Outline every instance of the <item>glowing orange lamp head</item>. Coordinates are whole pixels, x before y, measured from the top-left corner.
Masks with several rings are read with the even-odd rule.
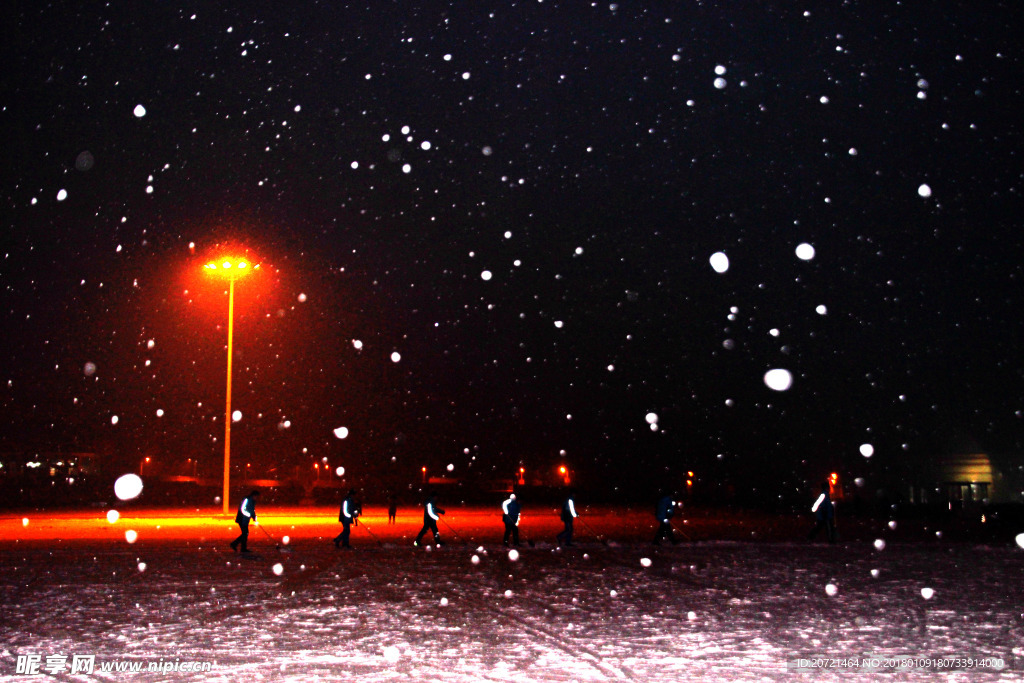
[[[259,269],[260,264],[251,264],[244,259],[228,258],[218,261],[212,261],[203,266],[206,271],[216,275],[233,279],[244,276],[255,270]]]

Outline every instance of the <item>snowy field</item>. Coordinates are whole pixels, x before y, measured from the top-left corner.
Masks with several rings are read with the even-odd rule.
[[[2,608],[0,627],[0,676],[7,680],[41,680],[47,674],[17,675],[17,658],[38,654],[42,673],[50,656],[67,656],[59,680],[258,680],[459,681],[906,680],[1021,680],[1024,670],[1023,550],[1012,545],[906,541],[892,535],[880,550],[869,537],[833,545],[783,539],[789,530],[745,540],[705,540],[699,521],[687,522],[695,542],[654,548],[646,539],[653,526],[637,512],[627,523],[610,511],[595,511],[577,526],[578,546],[560,551],[550,542],[558,521],[548,514],[523,519],[528,535],[514,560],[500,543],[501,526],[492,512],[450,509],[441,531],[448,543],[440,549],[410,547],[420,521],[412,509],[400,511],[400,524],[388,527],[381,510],[368,510],[366,525],[353,529],[354,550],[336,551],[329,540],[340,528],[329,519],[337,511],[264,513],[263,526],[290,539],[280,550],[257,528],[250,533],[255,556],[244,560],[227,549],[234,525],[211,514],[171,523],[170,513],[125,514],[113,525],[101,513],[0,519]],[[880,674],[861,669],[797,670],[798,659],[919,657],[918,667]],[[164,663],[210,662],[209,672],[103,672],[101,665]],[[1004,667],[935,673],[928,658],[1001,658]],[[70,673],[73,655],[96,655],[92,674]],[[124,540],[128,529],[139,534],[134,544]]]

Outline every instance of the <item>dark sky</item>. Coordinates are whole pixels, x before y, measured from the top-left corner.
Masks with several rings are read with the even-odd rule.
[[[263,273],[237,285],[234,405],[243,415],[232,431],[235,456],[270,474],[327,458],[356,475],[365,470],[506,473],[522,464],[544,472],[565,461],[583,480],[611,483],[676,477],[686,468],[791,488],[833,467],[871,483],[900,463],[964,444],[1017,455],[1024,444],[1022,338],[1021,16],[1017,3],[811,3],[807,9],[786,3],[380,2],[362,3],[5,3],[0,119],[4,135],[0,293],[5,371],[0,394],[0,439],[6,449],[76,445],[130,460],[152,453],[169,467],[194,453],[215,473],[222,448],[227,299],[225,286],[204,277],[200,265],[233,244],[263,262]],[[773,392],[762,379],[772,367],[792,372],[792,388]],[[729,270],[717,274],[708,261],[716,251],[728,255]],[[795,256],[801,243],[814,245],[813,260]]]

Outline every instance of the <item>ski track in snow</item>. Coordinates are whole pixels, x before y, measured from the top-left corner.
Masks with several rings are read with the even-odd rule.
[[[560,681],[791,680],[813,676],[787,671],[786,662],[809,656],[999,656],[1012,663],[1024,631],[1018,594],[1024,559],[1019,550],[968,545],[891,544],[881,553],[867,544],[703,543],[664,547],[588,543],[562,551],[542,542],[512,562],[500,546],[451,545],[431,551],[387,544],[344,552],[310,541],[284,553],[265,547],[257,558],[244,559],[210,546],[81,544],[53,550],[31,545],[0,551],[4,619],[0,629],[0,673],[13,673],[17,654],[96,654],[98,659],[194,660],[215,662],[214,673],[134,674],[131,680],[305,680],[343,676],[362,681],[496,681],[513,679]],[[924,669],[897,673],[898,680],[926,680],[936,675]],[[813,673],[815,679],[850,680],[849,669]],[[1020,680],[1020,670],[985,674],[987,680]],[[977,671],[942,674],[948,680],[969,680]],[[116,680],[98,672],[89,677],[63,676],[67,680]],[[920,595],[926,585],[936,592],[930,601]],[[282,562],[284,576],[274,576],[272,565]],[[835,596],[825,594],[829,582],[839,587]]]

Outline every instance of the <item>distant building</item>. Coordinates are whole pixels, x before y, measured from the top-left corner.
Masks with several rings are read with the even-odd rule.
[[[13,450],[0,453],[0,506],[5,508],[57,504],[77,504],[94,499],[99,478],[97,469],[100,464],[94,453],[78,451],[56,451]]]
[[[15,451],[0,453],[0,480],[8,484],[45,481],[73,485],[76,479],[82,479],[96,473],[96,454],[89,452],[67,451]]]
[[[999,459],[976,448],[964,451],[953,451],[937,455],[927,463],[916,468],[908,478],[908,502],[915,504],[944,505],[952,509],[976,506],[982,504],[1020,502],[1024,501],[1024,493],[1021,489],[1019,468],[1015,473],[1007,458]]]

